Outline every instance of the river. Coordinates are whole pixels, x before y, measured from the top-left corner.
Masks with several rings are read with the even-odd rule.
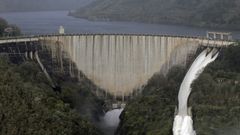
[[[24,12],[0,13],[0,17],[5,18],[10,24],[15,24],[21,28],[23,34],[30,35],[45,34],[49,34],[56,33],[61,25],[64,27],[66,33],[108,33],[115,34],[119,33],[123,34],[164,34],[171,35],[194,36],[205,36],[207,31],[226,31],[224,30],[212,29],[192,27],[188,26],[174,25],[152,24],[139,23],[133,22],[117,22],[89,21],[85,19],[81,19],[68,16],[68,11],[46,11],[42,12]],[[240,39],[240,31],[231,31],[234,39]]]

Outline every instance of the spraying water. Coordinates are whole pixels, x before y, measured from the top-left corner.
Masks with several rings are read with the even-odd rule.
[[[124,109],[117,109],[110,111],[106,113],[104,117],[104,121],[106,125],[106,126],[113,127],[117,127],[120,121],[119,118],[120,115],[123,110]]]
[[[104,132],[105,135],[114,135],[114,133],[118,126],[120,121],[119,117],[123,110],[124,109],[113,109],[115,110],[108,111],[104,116],[102,119],[102,122],[99,124],[101,124],[101,128]]]
[[[179,92],[178,99],[179,103],[178,108],[178,115],[174,118],[173,133],[175,135],[194,135],[196,134],[193,128],[193,121],[191,117],[188,113],[188,104],[187,106],[189,96],[191,92],[191,85],[194,80],[199,76],[207,65],[212,62],[217,58],[218,54],[218,53],[216,49],[212,49],[209,53],[209,49],[205,49],[196,59],[193,63],[186,75],[181,85]]]

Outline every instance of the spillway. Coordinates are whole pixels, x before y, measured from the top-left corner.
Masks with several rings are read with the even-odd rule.
[[[209,51],[209,49],[205,49],[195,60],[188,71],[180,87],[178,98],[179,103],[178,108],[178,113],[174,120],[173,129],[173,134],[176,135],[194,135],[196,134],[193,128],[193,121],[190,115],[189,113],[188,115],[188,99],[191,92],[191,85],[194,80],[199,76],[207,65],[212,62],[217,58],[218,54],[216,49],[213,49]]]
[[[78,35],[74,36],[54,36],[42,38],[42,45],[47,45],[52,52],[53,59],[65,57],[73,61],[79,70],[83,72],[86,76],[98,86],[113,95],[120,96],[129,95],[136,89],[147,83],[148,80],[156,73],[160,72],[166,74],[171,67],[175,65],[186,65],[190,54],[195,54],[195,53],[200,44],[199,40],[195,39],[178,37],[156,36],[132,35]],[[62,56],[58,56],[60,51]]]

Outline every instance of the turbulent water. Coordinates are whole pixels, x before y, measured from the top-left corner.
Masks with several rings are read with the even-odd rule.
[[[113,110],[112,110],[106,113],[102,119],[100,124],[102,131],[104,131],[106,135],[114,135],[114,133],[119,124],[120,120],[119,117],[123,110],[124,109],[115,109]]]
[[[114,127],[118,126],[119,122],[120,122],[119,117],[121,113],[123,110],[124,109],[117,109],[110,111],[106,113],[104,117],[104,121],[106,124],[106,126],[113,127]]]
[[[194,80],[195,80],[208,64],[212,62],[217,58],[218,54],[218,53],[216,49],[209,51],[209,49],[206,49],[199,55],[193,63],[186,75],[181,85],[178,97],[179,102],[178,113],[174,120],[173,131],[174,135],[194,135],[196,134],[193,128],[193,121],[188,111],[188,99],[191,92],[191,85]]]

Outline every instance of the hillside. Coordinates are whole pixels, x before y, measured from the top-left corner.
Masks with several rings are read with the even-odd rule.
[[[192,86],[192,93],[189,100],[190,101],[189,105],[192,107],[194,123],[194,127],[199,135],[239,135],[240,129],[239,125],[240,115],[240,105],[239,107],[240,99],[240,63],[239,56],[240,46],[232,46],[222,50],[220,55],[216,61],[209,65]],[[116,135],[172,135],[172,127],[174,116],[175,108],[177,104],[177,97],[180,85],[186,72],[186,68],[176,67],[171,69],[166,77],[158,74],[151,78],[143,91],[143,94],[135,99],[129,102],[121,116],[121,122]]]
[[[130,21],[134,21],[152,23],[164,23],[179,24],[209,27],[229,28],[236,29],[240,29],[240,0],[185,0],[138,0],[97,0],[84,8],[79,10],[72,14],[73,16],[86,18],[92,20],[113,20]]]
[[[103,134],[93,125],[93,123],[101,113],[102,102],[91,92],[97,88],[88,79],[82,79],[79,83],[75,78],[71,78],[55,72],[53,74],[53,80],[58,83],[61,88],[61,92],[54,92],[41,69],[35,62],[27,61],[16,64],[12,63],[12,57],[11,59],[1,54],[0,59],[0,73],[1,75],[0,82],[0,135],[99,135]]]
[[[95,0],[0,0],[0,12],[15,11],[33,11],[50,10],[72,10],[77,9],[84,6]]]

